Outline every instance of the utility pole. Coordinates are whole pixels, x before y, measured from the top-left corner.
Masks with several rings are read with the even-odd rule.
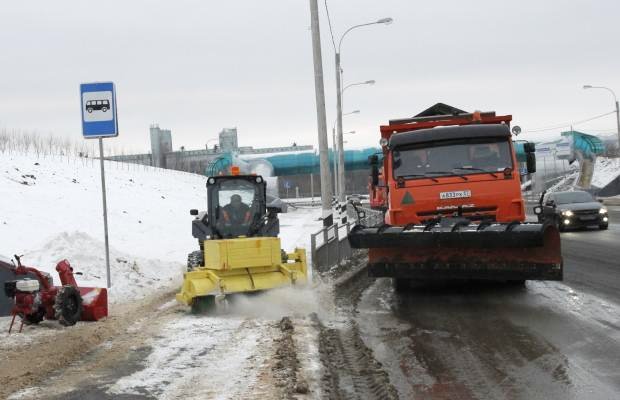
[[[330,179],[328,145],[325,104],[325,100],[321,48],[318,7],[317,0],[310,0],[311,25],[314,67],[315,87],[315,91],[317,115],[319,152],[321,195],[323,226],[329,226],[333,225],[333,218],[331,204],[332,195]]]

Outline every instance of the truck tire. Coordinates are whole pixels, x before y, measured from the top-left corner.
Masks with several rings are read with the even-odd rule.
[[[201,252],[200,250],[189,253],[187,259],[187,271],[190,272],[197,268],[201,266],[203,266],[203,262],[204,258],[202,251]]]
[[[58,290],[56,297],[54,306],[55,316],[61,325],[66,326],[72,326],[80,320],[83,308],[83,301],[78,289],[70,285],[66,285]]]
[[[393,278],[393,282],[394,290],[398,293],[404,293],[410,291],[412,282],[413,281],[409,279],[397,278]]]

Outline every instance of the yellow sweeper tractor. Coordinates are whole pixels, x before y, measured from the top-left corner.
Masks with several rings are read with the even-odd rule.
[[[291,253],[287,253],[281,249],[279,235],[279,221],[277,215],[281,210],[276,207],[268,207],[266,203],[266,183],[260,175],[240,175],[237,167],[231,167],[231,175],[213,176],[207,179],[208,210],[203,212],[194,209],[189,212],[196,218],[192,221],[192,235],[198,240],[200,249],[189,254],[187,268],[181,290],[176,296],[178,301],[191,307],[193,313],[201,313],[209,310],[228,294],[259,291],[283,286],[307,283],[307,269],[305,249],[297,248]]]

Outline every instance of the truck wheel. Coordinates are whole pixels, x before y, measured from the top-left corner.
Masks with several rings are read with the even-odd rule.
[[[35,313],[25,315],[21,313],[19,315],[23,321],[25,325],[35,325],[40,323],[44,318],[45,314],[45,310],[43,307],[39,307]]]
[[[55,316],[61,325],[66,326],[71,326],[80,320],[83,308],[83,301],[78,289],[70,285],[66,285],[58,290],[54,304]]]
[[[204,314],[214,310],[216,306],[215,297],[211,295],[209,296],[205,296],[195,297],[192,302],[191,306],[191,310],[192,314]]]
[[[189,253],[187,259],[187,271],[190,272],[199,267],[203,265],[204,256],[203,255],[202,251],[196,251]]]
[[[401,293],[408,292],[411,288],[411,280],[409,279],[397,278],[393,278],[393,285],[396,292]]]

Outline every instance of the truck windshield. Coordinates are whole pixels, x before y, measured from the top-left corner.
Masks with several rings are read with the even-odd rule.
[[[459,176],[472,174],[489,173],[494,176],[496,172],[502,171],[506,168],[513,169],[511,152],[508,140],[503,138],[482,138],[478,139],[463,139],[431,143],[423,143],[401,146],[394,149],[392,155],[393,174],[395,178],[416,179],[437,176]]]

